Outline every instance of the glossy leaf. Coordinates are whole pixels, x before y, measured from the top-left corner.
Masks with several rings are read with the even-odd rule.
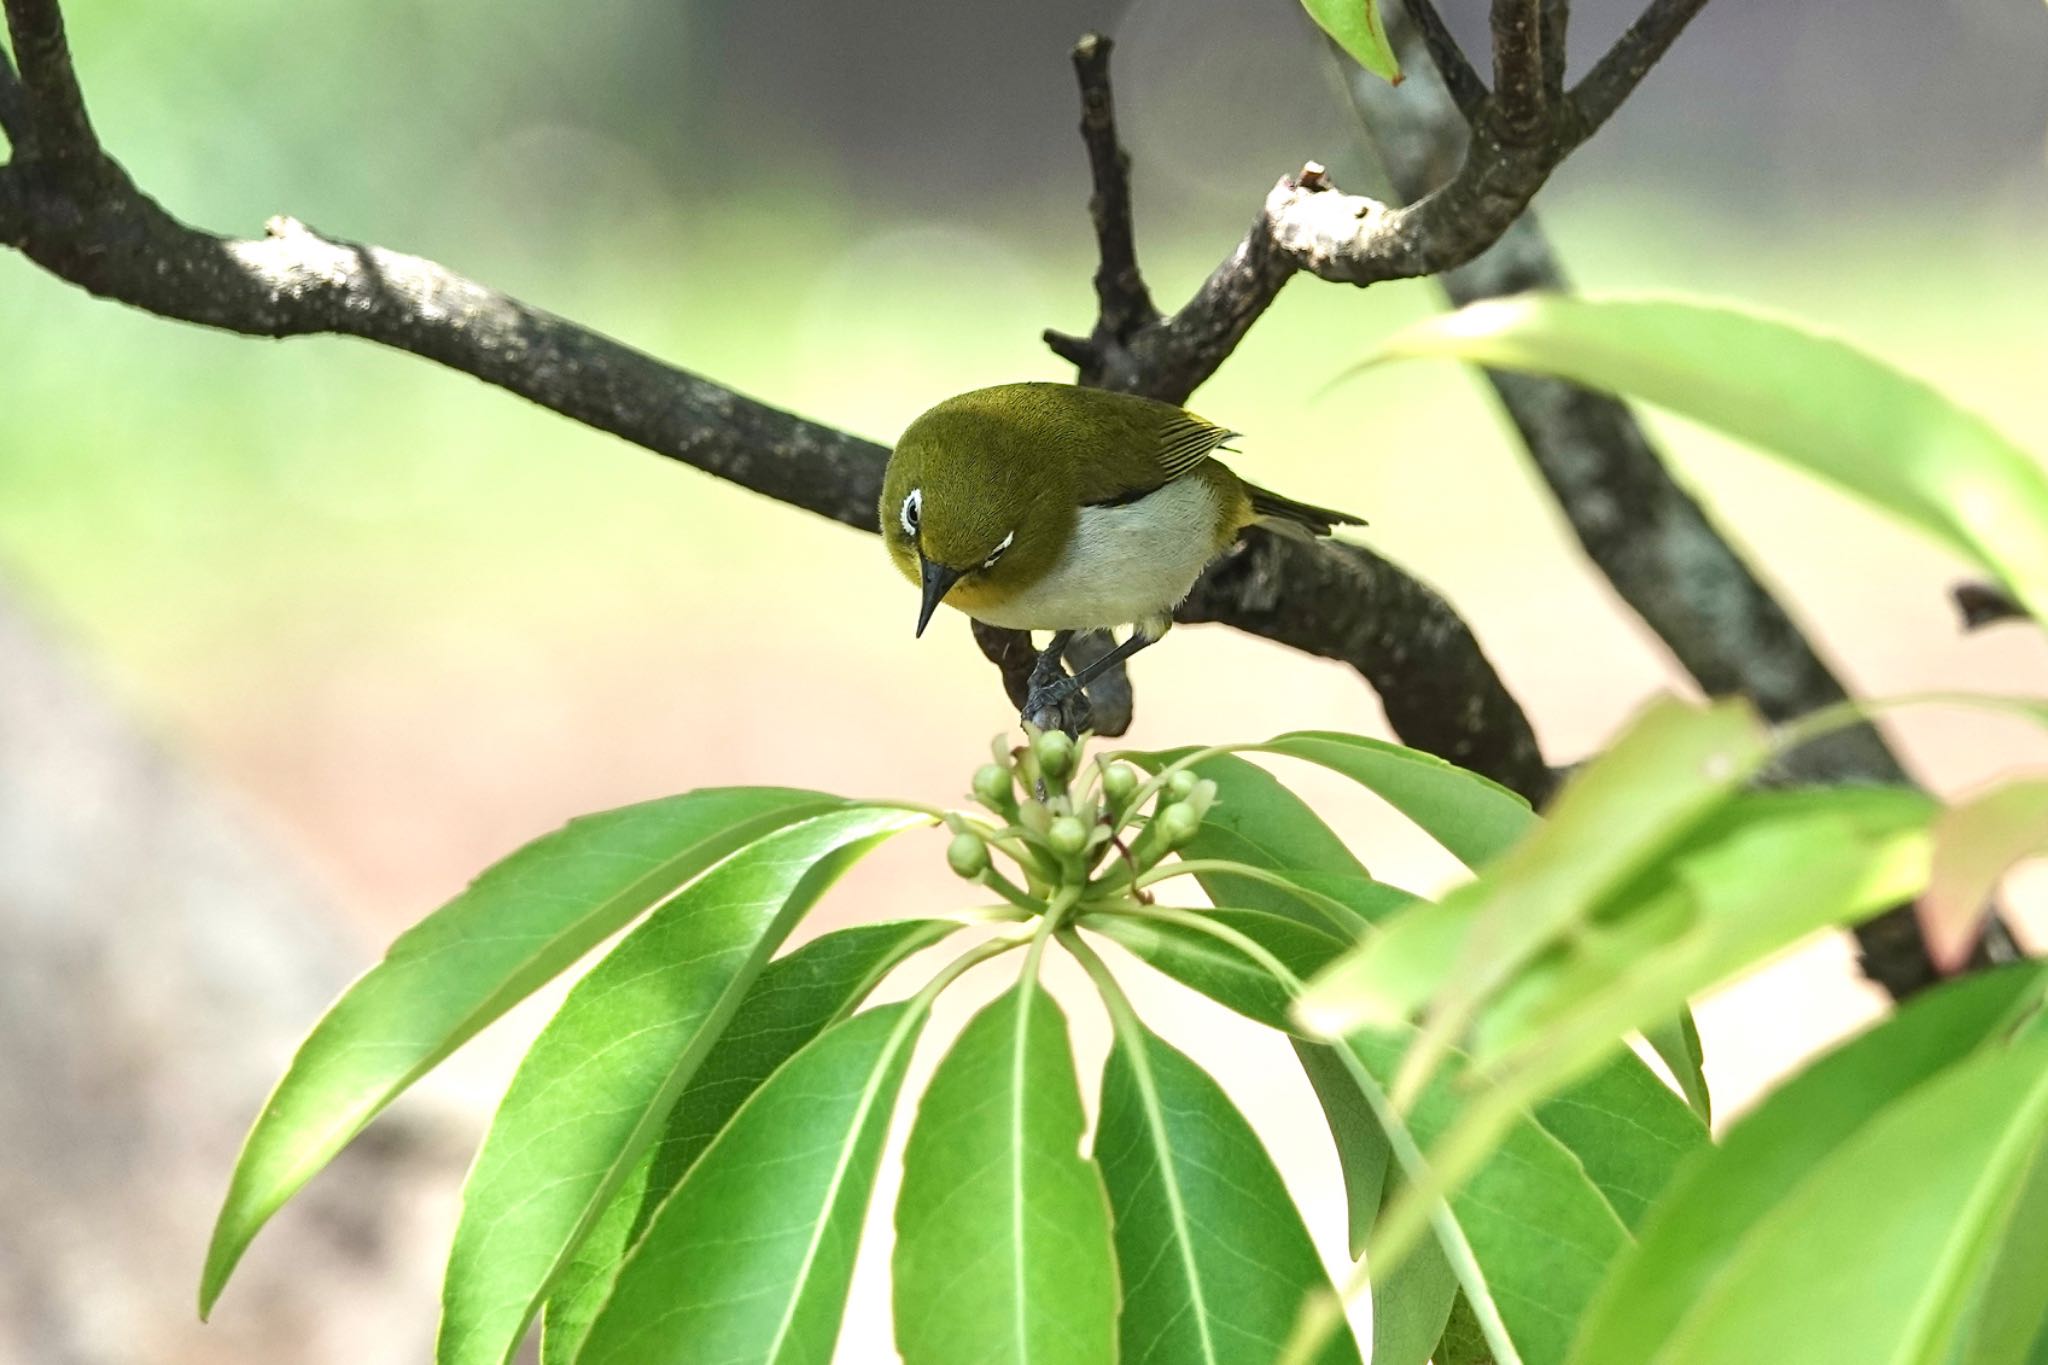
[[[661,1123],[781,941],[842,870],[880,840],[925,818],[891,808],[851,807],[806,820],[751,843],[664,904],[577,984],[517,1071],[469,1175],[445,1280],[438,1354],[439,1365],[499,1365],[510,1357],[534,1312],[578,1245],[660,1131]]]
[[[919,1106],[906,1150],[893,1261],[894,1327],[903,1365],[1109,1365],[1115,1361],[1118,1287],[1107,1203],[1098,1168],[1079,1154],[1084,1117],[1064,1017],[1051,997],[1028,977],[975,1016],[941,1062]]]
[[[1109,913],[1083,916],[1080,927],[1099,932],[1179,981],[1255,1021],[1285,1032],[1295,1028],[1289,1016],[1289,987],[1228,943],[1181,924],[1135,916]],[[1343,951],[1342,941],[1290,919],[1260,911],[1232,907],[1191,912],[1252,938],[1300,977],[1308,975]]]
[[[2048,1161],[2048,1037],[1960,1061],[1876,1113],[1739,1233],[1678,1318],[1656,1334],[1630,1333],[1650,1351],[1618,1355],[1594,1337],[1583,1363],[1705,1365],[1762,1360],[1869,1362],[1873,1365],[1944,1365],[1964,1339],[2003,1242],[2014,1234],[2013,1216],[2039,1164]],[[2035,1264],[2029,1282],[2035,1295],[2048,1279],[2048,1264]],[[1846,1272],[1816,1275],[1817,1266]]]
[[[1251,750],[1296,758],[1328,768],[1373,791],[1422,828],[1467,866],[1476,867],[1497,856],[1539,824],[1527,801],[1502,785],[1427,753],[1375,739],[1328,731],[1302,731],[1284,734]]]
[[[843,803],[819,793],[771,788],[704,790],[584,817],[520,849],[482,873],[466,891],[396,939],[383,960],[349,988],[310,1032],[252,1128],[234,1172],[208,1251],[201,1291],[201,1315],[209,1311],[241,1254],[262,1224],[392,1099],[489,1023],[711,864],[768,832]]]
[[[1526,1112],[1503,1127],[1485,1158],[1451,1194],[1434,1219],[1436,1239],[1482,1323],[1491,1320],[1508,1340],[1493,1342],[1527,1365],[1546,1365],[1564,1360],[1574,1324],[1629,1238],[1623,1222],[1575,1154]],[[1468,1099],[1462,1061],[1454,1052],[1421,1090],[1403,1119],[1416,1147],[1431,1152],[1454,1127]],[[1417,1034],[1409,1030],[1361,1030],[1342,1044],[1384,1090],[1390,1086]],[[1394,1271],[1398,1261],[1374,1272]]]
[[[1396,85],[1402,79],[1397,59],[1388,40],[1378,8],[1378,0],[1303,0],[1304,7],[1317,24],[1353,58],[1369,71]]]
[[[1300,1216],[1256,1135],[1216,1083],[1195,1063],[1114,1007],[1115,1040],[1104,1073],[1096,1150],[1113,1213],[1115,1244],[1124,1279],[1119,1334],[1124,1365],[1268,1365],[1285,1342],[1305,1294],[1333,1291]],[[1360,1362],[1356,1344],[1340,1332],[1316,1358],[1325,1365]]]
[[[850,1013],[887,973],[909,956],[959,928],[953,921],[917,920],[855,926],[828,934],[769,964],[751,989],[669,1113],[661,1133],[578,1248],[548,1301],[544,1318],[543,1365],[571,1365],[628,1249],[638,1241],[658,1208],[736,1112],[781,1065],[834,1022]]]
[[[799,1051],[745,1103],[655,1215],[590,1330],[577,1365],[718,1365],[738,1361],[771,1365],[830,1365],[874,1180],[892,1113],[926,1009],[920,1001],[883,1006],[836,1024]]]
[[[1916,905],[1931,958],[1946,971],[1958,970],[1969,957],[1998,882],[2015,863],[2048,849],[2048,779],[2009,782],[1945,812],[1936,823],[1933,860],[1927,892]]]
[[[1322,874],[1344,892],[1356,881],[1375,888],[1366,869],[1312,809],[1264,768],[1232,754],[1216,754],[1191,765],[1192,772],[1218,784],[1218,799],[1180,853],[1186,860],[1231,860],[1274,871]],[[1324,904],[1256,879],[1211,873],[1200,880],[1213,903],[1284,915],[1329,932],[1347,932],[1351,926],[1334,924]],[[1153,773],[1195,751],[1185,749],[1129,756],[1133,762]],[[1374,903],[1368,898],[1356,907],[1365,918]],[[1345,894],[1335,898],[1353,903]]]
[[[1825,1162],[1894,1102],[1907,1098],[1968,1057],[2000,1046],[2032,1016],[2036,1033],[2048,969],[2030,964],[1986,974],[1923,993],[1889,1020],[1836,1049],[1787,1082],[1726,1132],[1720,1146],[1687,1164],[1643,1227],[1639,1246],[1617,1267],[1592,1308],[1573,1359],[1579,1365],[1648,1362],[1757,1227]],[[1852,1262],[1862,1266],[1868,1248]]]
[[[1485,366],[1541,373],[1656,403],[1734,436],[1898,516],[1994,574],[2037,619],[2048,619],[2048,478],[2035,460],[1983,420],[1931,387],[1836,337],[1728,305],[1669,299],[1530,294],[1484,301],[1404,329],[1385,346],[1383,355],[1447,355]]]
[[[1417,1340],[1442,1329],[1450,1292],[1442,1280],[1447,1266],[1482,1315],[1510,1336],[1523,1361],[1561,1361],[1572,1316],[1589,1300],[1607,1265],[1628,1240],[1628,1231],[1689,1155],[1706,1144],[1705,1126],[1626,1049],[1542,1107],[1517,1111],[1468,1183],[1453,1195],[1437,1234],[1440,1249],[1419,1247],[1375,1283],[1375,1318],[1388,1323],[1376,1347],[1398,1360],[1435,1342]],[[1269,1006],[1267,989],[1251,984],[1262,969],[1226,942],[1195,950],[1196,932],[1135,934],[1099,915],[1083,922],[1120,941],[1162,972],[1257,1020]],[[1431,1083],[1406,1123],[1412,1142],[1426,1152],[1453,1129],[1475,1096],[1457,1055]],[[1406,1025],[1394,1030],[1361,1032],[1343,1044],[1368,1080],[1385,1090],[1417,1031]],[[1218,919],[1285,959],[1289,968],[1312,968],[1315,941],[1270,916],[1234,912]],[[1327,954],[1336,944],[1324,936],[1320,948]],[[1351,1191],[1354,1212],[1365,1192]]]
[[[1665,698],[1649,706],[1611,747],[1564,785],[1543,825],[1476,883],[1456,889],[1423,919],[1446,927],[1467,919],[1449,972],[1433,982],[1419,979],[1409,954],[1374,962],[1387,940],[1370,939],[1315,981],[1299,1006],[1302,1019],[1317,1033],[1328,1037],[1408,1010],[1424,991],[1431,1002],[1429,1033],[1436,1048],[1450,1044],[1486,1000],[1533,958],[1590,918],[1601,901],[1636,876],[1728,797],[1768,756],[1761,725],[1745,703],[1696,707]]]

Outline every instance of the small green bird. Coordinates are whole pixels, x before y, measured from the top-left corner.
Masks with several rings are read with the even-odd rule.
[[[879,512],[882,533],[896,567],[923,592],[916,628],[920,636],[942,600],[990,626],[1054,633],[1033,672],[1027,719],[1053,712],[1101,672],[1161,637],[1204,568],[1256,522],[1296,534],[1329,535],[1336,524],[1364,525],[1358,517],[1289,500],[1243,481],[1211,455],[1237,434],[1166,402],[1072,385],[1040,382],[998,385],[950,397],[912,421],[888,462]],[[1129,639],[1071,678],[1058,661],[1075,632],[1133,626]]]

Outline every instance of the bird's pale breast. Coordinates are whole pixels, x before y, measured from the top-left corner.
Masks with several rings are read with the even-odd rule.
[[[983,595],[956,589],[952,599],[969,614],[992,625],[1025,630],[1092,629],[1119,626],[1167,614],[1185,597],[1203,569],[1228,542],[1223,507],[1216,489],[1207,479],[1185,476],[1128,505],[1081,507],[1075,530],[1060,557],[1040,579],[997,600],[978,600]]]

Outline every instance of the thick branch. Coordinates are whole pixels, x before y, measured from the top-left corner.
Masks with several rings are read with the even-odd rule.
[[[1516,145],[1541,142],[1547,120],[1543,34],[1540,0],[1493,0],[1490,19],[1494,54],[1493,104],[1496,123],[1504,139]]]
[[[87,165],[100,160],[99,147],[69,53],[61,13],[56,0],[7,0],[6,13],[14,54],[26,94],[26,114],[19,134],[9,129],[20,159],[36,159],[60,168]]]
[[[1091,166],[1093,189],[1089,205],[1098,243],[1099,266],[1094,281],[1100,309],[1100,324],[1119,340],[1160,318],[1140,273],[1136,256],[1129,177],[1130,160],[1118,137],[1108,71],[1113,43],[1100,35],[1087,35],[1076,45],[1072,57],[1082,95],[1081,130]]]
[[[25,92],[4,46],[0,46],[0,134],[6,137],[11,146],[19,148],[25,143],[27,136],[27,109]]]
[[[1612,398],[1550,379],[1490,370],[1488,379],[1590,559],[1709,695],[1748,694],[1768,718],[1782,722],[1842,699],[1846,692],[1771,593],[1729,545],[1694,499],[1672,479],[1663,460],[1627,407]],[[1370,79],[1353,79],[1352,90],[1394,186],[1403,195],[1422,195],[1460,138],[1455,102],[1422,60],[1421,46],[1397,17],[1392,27],[1410,78],[1393,98]],[[1524,215],[1489,252],[1439,280],[1455,304],[1534,289],[1563,290],[1569,285],[1534,216]],[[1798,750],[1785,776],[1806,782],[1910,782],[1874,728],[1863,726]],[[1909,913],[1867,925],[1861,935],[1866,970],[1897,996],[1936,980]]]
[[[1588,126],[1596,128],[1610,118],[1705,4],[1707,0],[1652,0],[1647,8],[1572,92],[1572,101]]]

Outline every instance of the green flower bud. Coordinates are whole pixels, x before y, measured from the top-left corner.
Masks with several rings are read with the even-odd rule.
[[[1053,819],[1047,832],[1047,840],[1054,851],[1063,855],[1077,854],[1086,847],[1088,840],[1088,825],[1073,815],[1062,815]]]
[[[963,878],[976,879],[990,867],[990,857],[986,843],[981,836],[970,831],[960,831],[950,842],[947,851],[947,859],[953,871]]]
[[[987,807],[1007,815],[1015,809],[1014,788],[1011,771],[1006,767],[990,762],[977,770],[972,781],[972,789],[976,798]]]
[[[1132,767],[1123,763],[1116,763],[1108,766],[1103,772],[1102,781],[1103,795],[1113,809],[1120,811],[1128,805],[1139,784],[1138,775]]]
[[[1034,749],[1041,771],[1049,781],[1063,781],[1073,769],[1077,754],[1075,742],[1061,730],[1051,730],[1039,734],[1034,741]]]
[[[1153,822],[1167,848],[1178,848],[1192,838],[1200,824],[1200,815],[1187,803],[1178,802],[1168,806],[1156,816]]]
[[[1173,772],[1166,781],[1164,788],[1166,802],[1184,802],[1193,792],[1198,782],[1196,775],[1187,769],[1180,769]]]
[[[1204,818],[1216,799],[1218,791],[1217,784],[1212,780],[1205,779],[1197,782],[1184,803],[1192,812],[1197,822]]]

